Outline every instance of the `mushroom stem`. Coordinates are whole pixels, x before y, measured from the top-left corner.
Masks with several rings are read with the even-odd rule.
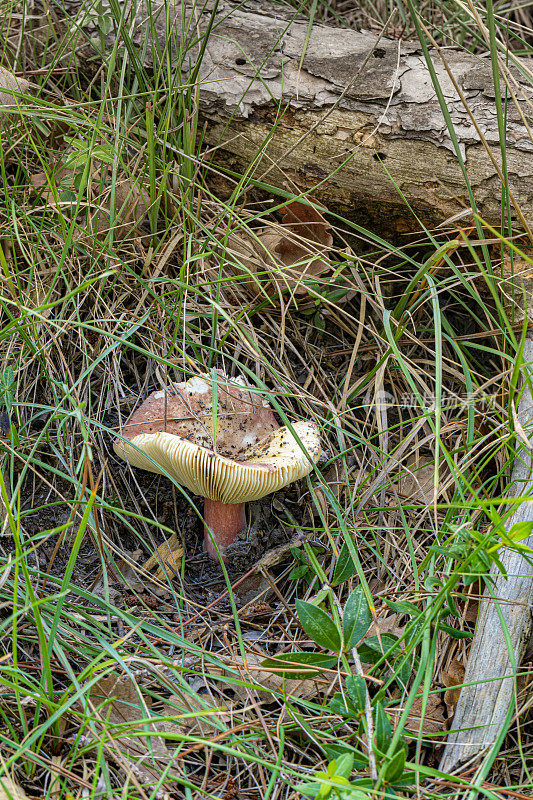
[[[218,560],[218,555],[208,529],[212,531],[213,537],[223,558],[227,546],[231,544],[236,536],[246,527],[245,503],[229,504],[205,498],[204,503],[204,546],[209,556],[214,560]]]

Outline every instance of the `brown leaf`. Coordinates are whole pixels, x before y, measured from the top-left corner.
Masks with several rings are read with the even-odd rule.
[[[464,614],[464,621],[475,625],[476,624],[479,611],[479,599],[471,599],[467,602]]]
[[[136,721],[142,719],[151,708],[151,699],[149,695],[143,697],[146,707],[146,712],[143,712],[143,706],[140,699],[139,692],[134,682],[129,676],[112,674],[101,678],[92,686],[90,695],[92,702],[96,705],[105,704],[100,713],[104,719],[109,715],[110,722],[117,724]]]
[[[439,733],[446,729],[446,721],[444,717],[444,707],[438,695],[432,694],[429,695],[424,717],[422,723],[422,734],[427,736]],[[418,735],[420,729],[420,725],[423,703],[422,698],[415,698],[410,710],[405,726],[405,731]],[[403,707],[394,709],[386,709],[390,714],[398,719],[403,711]],[[438,737],[437,742],[441,743],[444,737]]]
[[[143,222],[146,217],[150,201],[148,192],[142,185],[138,186],[132,178],[124,178],[116,181],[115,186],[114,206],[115,212],[113,223],[113,234],[115,239],[123,240],[137,228]],[[103,191],[101,196],[97,198],[98,208],[92,215],[89,222],[91,228],[97,235],[99,239],[103,239],[109,231],[111,223],[112,189],[109,179],[109,187]],[[93,179],[93,185],[100,186],[99,174],[94,174]]]
[[[209,695],[202,695],[201,698],[193,692],[189,693],[185,691],[176,690],[164,706],[162,716],[172,717],[175,719],[160,723],[163,729],[168,732],[176,731],[181,732],[186,731],[189,735],[212,736],[216,731],[215,718],[226,723],[230,722],[231,716],[227,706],[222,704],[215,706]]]
[[[263,245],[268,250],[277,254],[282,265],[286,267],[281,274],[274,274],[273,278],[280,288],[289,285],[297,295],[307,294],[307,288],[301,284],[303,280],[317,277],[331,267],[328,252],[333,243],[329,224],[318,210],[296,199],[285,207],[281,221],[282,231],[266,231],[260,237]],[[309,202],[315,202],[309,197]]]
[[[294,239],[286,238],[280,245],[278,250],[286,264],[299,258],[308,251],[306,247],[307,242],[319,245],[326,249],[332,246],[333,240],[330,230],[330,226],[321,213],[311,205],[295,200],[284,207],[282,219],[282,225],[289,231],[295,235]],[[308,202],[316,202],[309,196]]]
[[[381,635],[390,633],[400,638],[402,637],[405,631],[405,626],[398,626],[398,613],[385,613],[379,615],[375,621],[375,626]]]
[[[0,776],[0,800],[28,800],[28,796],[19,785],[14,782],[11,778],[4,776]]]
[[[255,572],[243,579],[234,590],[234,595],[236,600],[240,606],[246,606],[244,613],[245,617],[248,614],[252,604],[257,605],[267,600],[272,594],[272,590],[270,585],[261,572]]]
[[[430,505],[433,503],[434,491],[434,462],[429,458],[425,456],[421,456],[417,453],[413,453],[407,459],[402,469],[403,474],[399,483],[399,489],[401,494],[410,502],[418,504]],[[440,488],[437,486],[437,497],[440,493]]]
[[[484,588],[483,580],[478,579],[468,586],[460,587],[461,594],[466,595],[466,599],[459,599],[457,605],[461,610],[464,621],[475,625],[476,624],[479,611],[480,599],[483,594]]]
[[[24,79],[16,76],[6,69],[0,66],[0,106],[15,106],[21,103],[20,98],[14,96],[11,92],[16,92],[25,93],[29,91],[30,84]],[[0,108],[0,119],[5,115]]]
[[[214,727],[212,720],[215,716],[229,723],[230,717],[226,706],[215,706],[208,695],[199,696],[192,691],[176,689],[163,706],[160,716],[175,718],[168,721],[155,721],[150,724],[150,729],[157,733],[177,731],[181,733],[185,730],[192,735],[212,735]],[[132,723],[146,719],[146,715],[153,716],[151,696],[142,692],[142,704],[137,686],[129,676],[110,675],[100,679],[91,689],[91,699],[95,706],[109,700],[100,712],[103,719],[109,718],[110,722],[114,724]],[[163,740],[156,736],[152,736],[150,741],[158,743],[158,748],[162,753],[165,748]],[[122,738],[121,743],[132,749],[129,738]],[[135,750],[143,743],[136,737]]]
[[[30,176],[30,182],[35,189],[42,189],[40,196],[43,202],[53,207],[57,210],[68,208],[73,205],[72,200],[62,200],[62,191],[72,188],[75,175],[73,170],[63,167],[55,165],[50,167],[49,172],[41,171]],[[51,187],[56,187],[56,191]]]
[[[238,288],[244,290],[253,297],[261,293],[262,286],[265,282],[265,275],[259,274],[265,271],[265,264],[260,254],[260,246],[247,231],[232,232],[227,239],[225,253],[225,262],[230,269],[231,273],[235,275],[250,275],[249,279],[242,278],[238,283]],[[266,275],[266,283],[270,276]],[[231,289],[235,288],[233,283]]]
[[[202,277],[203,281],[217,281],[220,275],[226,278],[230,276],[237,277],[237,280],[225,281],[222,286],[235,304],[248,299],[256,299],[262,292],[266,292],[270,286],[270,273],[266,262],[269,262],[269,268],[274,269],[278,263],[275,257],[266,252],[259,241],[260,231],[257,240],[252,232],[240,228],[229,233],[221,242],[223,248],[218,256],[221,269],[213,264],[213,259],[208,259]]]
[[[302,544],[302,537],[299,535],[295,535],[290,540],[267,551],[258,561],[256,567],[258,569],[270,569],[283,561],[289,556],[292,549],[298,547]]]
[[[453,715],[459,699],[460,693],[460,687],[464,681],[465,671],[465,667],[457,659],[453,659],[447,670],[443,670],[442,675],[442,681],[447,690],[444,695],[444,699],[448,712],[449,716]]]
[[[224,249],[223,270],[226,274],[247,276],[238,281],[226,282],[226,289],[236,295],[243,293],[255,299],[263,291],[271,292],[274,285],[281,289],[289,287],[299,298],[307,293],[307,288],[302,284],[303,280],[317,277],[331,267],[328,252],[333,243],[330,226],[321,213],[314,208],[296,199],[285,207],[280,225],[265,226],[254,234],[244,228],[233,231],[223,240]],[[210,279],[215,279],[218,272],[213,266],[209,272]]]
[[[84,194],[86,202],[81,204],[81,216],[86,212],[86,222],[89,232],[93,232],[99,240],[103,240],[109,232],[111,223],[111,212],[113,198],[111,172],[99,162],[95,162]],[[149,195],[144,186],[138,185],[132,177],[120,178],[115,182],[113,232],[115,240],[122,240],[135,231],[146,217],[150,202]],[[76,207],[78,191],[74,186],[75,180],[83,168],[77,169],[55,165],[46,172],[35,173],[30,180],[35,189],[42,189],[41,196],[43,202],[64,213],[72,213]],[[83,233],[78,232],[76,239],[83,237]]]
[[[176,533],[173,533],[170,538],[161,544],[154,553],[144,564],[142,569],[148,573],[157,567],[154,577],[158,580],[164,581],[169,577],[171,578],[178,574],[184,552]]]
[[[138,687],[129,676],[108,675],[100,679],[91,689],[90,700],[97,706],[102,704],[100,711],[102,722],[97,724],[101,731],[105,725],[107,737],[112,740],[111,755],[117,751],[121,754],[117,760],[118,765],[127,772],[130,768],[134,774],[143,781],[156,781],[160,779],[162,770],[168,770],[168,776],[175,774],[173,767],[168,765],[172,757],[161,734],[167,731],[167,722],[146,722],[147,717],[153,717],[151,697],[146,693],[138,691]],[[110,730],[107,717],[113,725],[125,725],[124,729]],[[87,732],[98,740],[97,733]]]
[[[246,656],[247,663],[246,668],[239,656],[235,660],[235,665],[239,671],[241,680],[254,685],[258,688],[251,688],[232,684],[227,684],[242,702],[246,702],[252,693],[263,699],[271,692],[283,693],[296,697],[310,698],[318,695],[319,689],[317,681],[308,679],[299,680],[284,678],[279,674],[262,669],[260,664],[264,658],[251,653]],[[237,678],[234,672],[228,670],[225,674],[233,679]]]

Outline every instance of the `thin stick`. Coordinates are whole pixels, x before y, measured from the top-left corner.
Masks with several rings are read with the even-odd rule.
[[[367,729],[368,751],[370,772],[372,780],[377,780],[378,775],[375,755],[373,751],[373,740],[374,736],[372,712],[372,708],[368,688],[366,684],[365,675],[356,646],[352,650],[352,655],[357,674],[365,680],[365,714]]]

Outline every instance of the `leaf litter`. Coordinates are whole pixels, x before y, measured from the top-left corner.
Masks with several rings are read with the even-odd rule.
[[[237,284],[239,292],[245,292],[253,298],[265,293],[287,289],[298,298],[306,296],[308,291],[305,281],[315,280],[323,276],[332,266],[329,255],[332,249],[333,241],[330,225],[320,211],[312,205],[314,201],[309,196],[306,203],[296,199],[283,207],[280,224],[271,223],[255,231],[241,227],[231,231],[222,240],[223,247],[222,270],[227,274],[244,277]]]

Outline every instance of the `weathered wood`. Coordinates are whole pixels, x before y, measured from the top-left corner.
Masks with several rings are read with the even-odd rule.
[[[514,704],[515,688],[515,665],[519,665],[529,640],[533,623],[533,568],[523,556],[513,550],[504,549],[500,556],[509,577],[504,578],[496,568],[491,569],[492,586],[486,589],[479,613],[461,694],[440,766],[441,770],[448,773],[484,755],[494,743],[500,733],[510,706]],[[529,448],[518,440],[519,449],[515,459],[509,497],[524,496],[524,501],[518,505],[506,525],[507,531],[516,523],[533,520],[533,502],[529,499],[533,494],[533,407],[533,398],[529,386],[525,386],[517,412],[520,423],[530,438],[531,444]],[[527,338],[524,349],[524,361],[533,363],[533,341]],[[523,367],[533,380],[532,364]],[[533,548],[533,534],[524,543]],[[508,634],[510,647],[505,644]]]
[[[271,138],[252,176],[286,188],[310,189],[327,205],[368,223],[399,229],[418,224],[406,209],[400,191],[424,221],[440,221],[469,206],[465,183],[419,44],[382,38],[376,46],[378,35],[314,24],[301,70],[300,63],[309,22],[290,9],[268,3],[234,5],[222,0],[200,70],[200,109],[207,127],[205,143],[217,148],[213,162],[236,168],[248,167],[266,140]],[[439,54],[433,49],[432,58],[445,97],[480,212],[492,224],[500,220],[500,180]],[[501,162],[491,66],[487,60],[447,47],[444,56],[497,163]],[[507,164],[511,188],[527,219],[533,217],[533,143],[512,99],[507,108]],[[179,40],[181,28],[180,0],[167,0],[168,21],[162,0],[153,0],[150,26],[154,25],[162,52],[170,29],[172,40]],[[127,5],[126,25],[139,52],[146,47],[145,64],[151,67],[153,60],[145,5],[122,0]],[[518,68],[513,67],[513,90],[526,117],[531,93]],[[206,30],[210,13],[196,9],[190,36]],[[199,46],[193,45],[184,61],[197,58]],[[95,0],[85,0],[86,10]],[[349,159],[335,175],[330,174]]]

